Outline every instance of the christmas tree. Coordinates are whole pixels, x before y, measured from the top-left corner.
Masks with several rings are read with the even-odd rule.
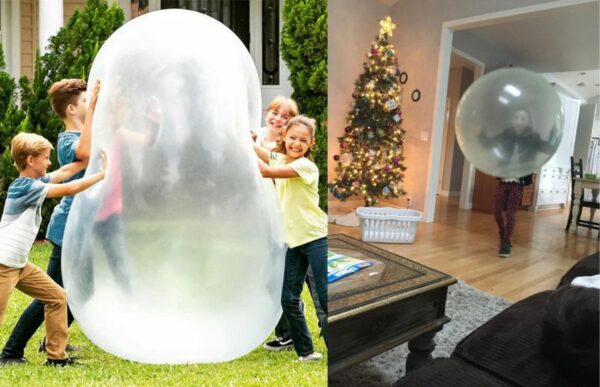
[[[343,136],[339,138],[340,152],[332,157],[336,163],[337,178],[329,185],[333,196],[343,201],[352,196],[364,195],[365,206],[375,206],[380,198],[396,198],[407,193],[402,189],[405,167],[403,163],[403,142],[405,130],[401,128],[402,116],[400,108],[401,96],[400,71],[397,64],[394,48],[390,42],[395,26],[389,17],[380,22],[381,29],[368,54],[368,60],[363,64],[364,70],[355,83],[352,108],[348,115],[348,125]]]

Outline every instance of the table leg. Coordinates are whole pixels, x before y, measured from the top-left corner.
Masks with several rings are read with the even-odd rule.
[[[581,209],[580,204],[583,188],[581,181],[576,179],[574,187],[573,211],[572,216],[573,216],[570,228],[570,233],[577,233],[577,220],[579,216]]]
[[[432,359],[432,353],[435,347],[434,337],[438,331],[442,329],[442,326],[440,328],[426,333],[413,339],[408,342],[409,353],[406,362],[406,371],[408,372],[418,368],[426,362]]]

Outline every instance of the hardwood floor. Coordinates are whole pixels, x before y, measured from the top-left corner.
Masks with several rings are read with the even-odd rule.
[[[376,244],[377,246],[451,275],[485,292],[499,296],[515,302],[541,291],[555,288],[563,274],[578,260],[598,250],[597,232],[580,227],[577,235],[566,233],[565,228],[568,209],[547,210],[535,212],[518,211],[511,256],[504,259],[497,256],[499,244],[497,227],[492,215],[479,212],[458,209],[458,200],[453,198],[439,197],[435,219],[433,223],[420,223],[417,230],[416,241],[412,244]],[[359,238],[359,229],[355,227],[347,227],[329,224],[329,234],[343,233]],[[330,213],[341,214],[351,211],[353,207],[330,201]],[[584,212],[583,217],[590,216]]]

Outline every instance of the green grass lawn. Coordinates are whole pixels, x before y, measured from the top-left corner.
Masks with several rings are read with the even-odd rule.
[[[265,350],[260,347],[241,358],[227,363],[184,365],[146,365],[120,359],[98,348],[84,336],[75,322],[71,327],[69,342],[82,347],[82,351],[76,353],[82,364],[65,368],[46,367],[42,365],[45,360],[44,354],[38,353],[37,348],[44,335],[44,329],[40,329],[29,343],[25,355],[28,360],[28,364],[0,367],[0,386],[96,386],[119,385],[168,386],[173,385],[184,386],[199,385],[222,386],[272,386],[327,386],[327,355],[321,362],[300,363],[294,351],[288,351],[273,353]],[[0,327],[0,345],[4,345],[11,331],[23,310],[27,307],[32,299],[15,289],[10,298],[3,323]],[[306,304],[307,318],[317,351],[326,354],[326,348],[322,339],[318,337],[318,327],[313,305],[309,293],[305,290],[302,298]],[[31,261],[45,270],[51,248],[49,244],[37,244],[33,247],[30,257]]]

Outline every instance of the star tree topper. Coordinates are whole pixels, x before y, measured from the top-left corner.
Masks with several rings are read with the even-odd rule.
[[[396,27],[396,25],[392,22],[391,17],[388,16],[386,19],[380,21],[380,27],[381,25],[380,34],[387,34],[390,36],[392,36],[393,31]]]

